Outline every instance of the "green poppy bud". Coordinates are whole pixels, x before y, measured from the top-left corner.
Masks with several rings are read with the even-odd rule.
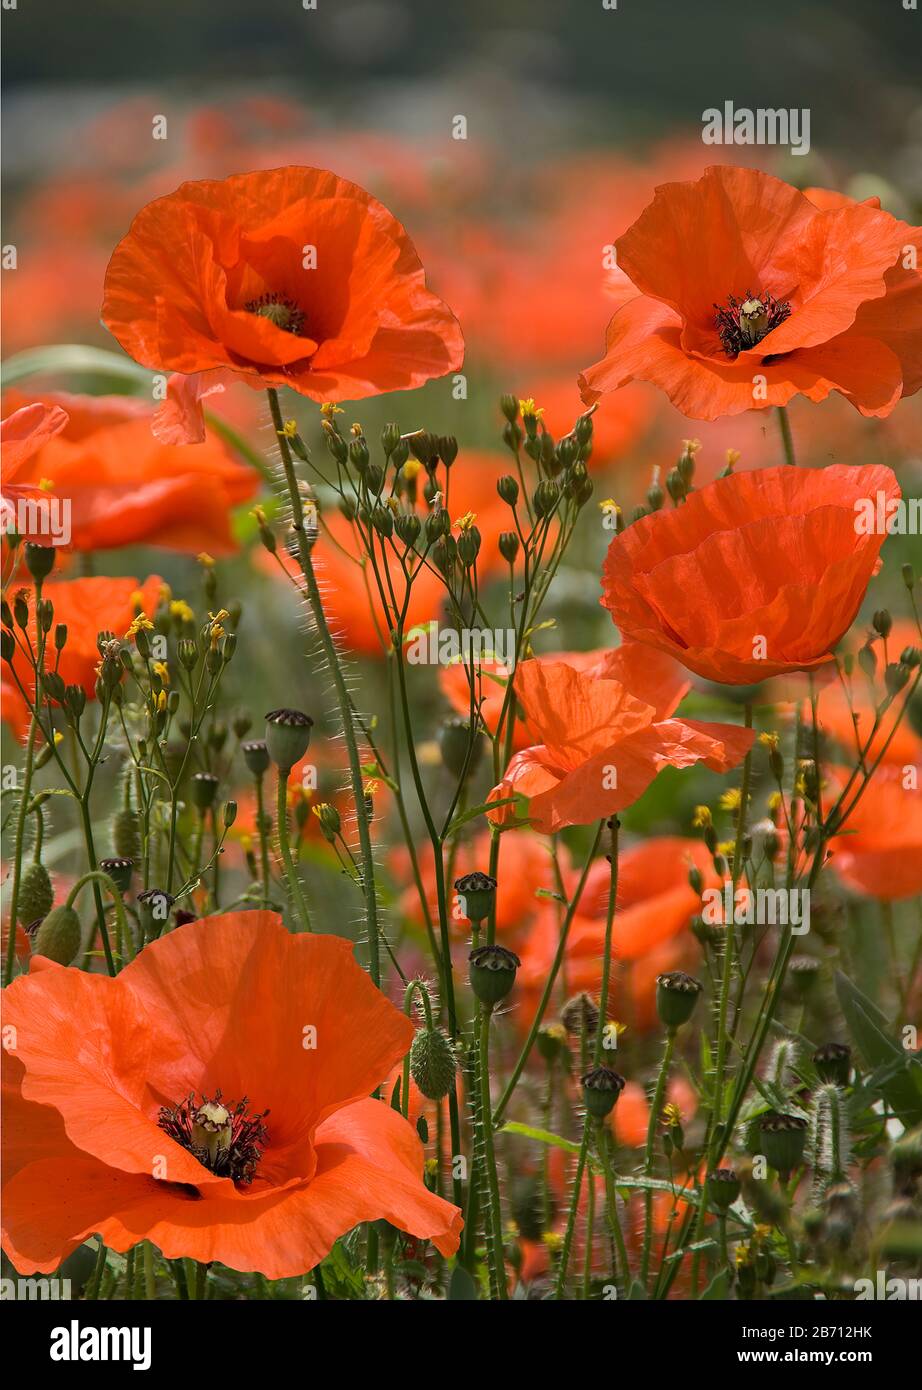
[[[48,872],[42,863],[29,863],[21,874],[17,912],[18,921],[25,926],[45,916],[51,911],[54,900],[54,892]]]
[[[410,1073],[421,1093],[428,1099],[438,1100],[448,1094],[454,1084],[456,1069],[455,1057],[449,1040],[441,1030],[434,1028],[423,1028],[416,1031],[410,1051]]]
[[[53,909],[47,914],[36,932],[33,942],[33,953],[47,958],[61,965],[69,965],[77,955],[80,949],[82,932],[79,917],[73,908],[63,905]]]

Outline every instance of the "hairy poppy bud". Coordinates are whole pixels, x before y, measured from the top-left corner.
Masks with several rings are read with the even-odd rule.
[[[137,860],[141,854],[140,820],[137,812],[130,809],[123,809],[115,814],[112,824],[112,837],[115,854],[120,857]]]
[[[428,1099],[439,1100],[449,1093],[455,1081],[456,1061],[449,1040],[443,1032],[436,1028],[423,1028],[416,1031],[410,1051],[410,1073],[421,1093]]]
[[[309,745],[313,719],[301,711],[283,708],[269,712],[266,716],[265,742],[270,758],[286,776],[306,752]]]
[[[588,1113],[596,1119],[600,1120],[605,1118],[613,1108],[625,1086],[625,1079],[612,1069],[604,1066],[599,1066],[584,1074],[581,1078],[583,1102]]]
[[[469,954],[469,977],[473,992],[479,1001],[489,1006],[495,1005],[508,995],[514,984],[518,967],[521,963],[518,956],[506,948],[496,945],[487,945],[476,948]]]
[[[17,912],[18,921],[23,925],[30,924],[37,919],[46,917],[53,905],[54,893],[48,872],[39,861],[27,865],[21,874]]]
[[[48,577],[54,567],[56,556],[54,547],[44,546],[31,542],[27,542],[24,547],[24,554],[28,570],[33,579],[39,583]]]
[[[33,953],[47,958],[63,966],[69,965],[79,952],[81,941],[81,924],[76,911],[70,907],[63,905],[53,909],[47,914],[36,932],[33,943]]]
[[[599,1023],[599,1008],[588,993],[582,992],[566,1002],[561,1011],[561,1021],[568,1034],[575,1037],[581,1036],[584,1030],[587,1037],[594,1036]]]
[[[724,1213],[729,1209],[739,1196],[741,1188],[740,1181],[735,1171],[730,1168],[718,1168],[708,1176],[706,1184],[708,1198],[712,1207],[719,1213]]]
[[[813,1055],[813,1062],[822,1081],[842,1087],[848,1084],[851,1071],[851,1048],[846,1044],[832,1042],[820,1046]]]
[[[477,871],[458,878],[455,882],[454,887],[459,896],[461,911],[470,921],[478,923],[488,917],[495,901],[497,884],[495,879],[484,873]]]
[[[254,777],[262,777],[267,770],[271,761],[265,740],[249,740],[241,744],[241,748],[247,768]]]
[[[99,860],[99,868],[111,878],[120,894],[124,895],[129,888],[135,862],[129,858],[117,857],[111,857]]]
[[[657,976],[656,1005],[660,1019],[669,1030],[673,1030],[681,1026],[690,1019],[702,989],[701,982],[682,971],[672,971]]]

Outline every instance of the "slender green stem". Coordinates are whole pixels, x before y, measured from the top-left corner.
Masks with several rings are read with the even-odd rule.
[[[607,823],[610,834],[609,860],[610,864],[609,888],[604,939],[599,1008],[599,1017],[594,1044],[593,1062],[595,1066],[600,1066],[606,1032],[611,966],[613,928],[616,907],[618,879],[618,852],[620,823],[617,816],[612,816]]]
[[[25,763],[17,817],[13,858],[13,872],[9,916],[9,933],[4,970],[4,985],[11,983],[15,963],[16,927],[18,915],[25,828],[32,781],[35,745],[38,726],[37,718],[34,714],[31,719],[27,741]]]
[[[366,810],[361,766],[349,693],[338,652],[327,622],[311,558],[310,543],[304,527],[304,510],[283,420],[277,391],[271,387],[268,391],[269,405],[281,455],[293,525],[297,538],[300,563],[305,582],[307,599],[336,688],[348,758],[352,791],[359,837],[363,887],[370,959],[370,973],[374,984],[380,985],[380,950],[374,863],[369,824]]]
[[[308,908],[296,866],[293,860],[289,840],[287,794],[287,771],[279,767],[278,772],[277,799],[277,837],[291,899],[296,906],[302,930],[309,933],[312,929]]]
[[[494,1146],[489,1067],[489,1031],[492,1012],[492,1006],[481,1003],[478,1068],[480,1087],[480,1108],[478,1116],[486,1172],[485,1191],[485,1224],[490,1272],[496,1295],[501,1301],[508,1297],[503,1243],[500,1198]]]
[[[592,1117],[587,1113],[585,1118],[564,1237],[561,1249],[555,1287],[555,1299],[559,1301],[563,1298],[576,1223],[583,1176],[587,1163],[592,1127]]]
[[[257,826],[260,848],[260,857],[264,906],[268,906],[270,899],[270,885],[269,848],[265,808],[264,785],[264,774],[260,773],[254,780],[255,785],[257,808]]]
[[[644,1159],[644,1173],[648,1178],[653,1175],[656,1128],[661,1112],[677,1034],[674,1029],[668,1029],[663,1057],[659,1070],[650,1109]],[[646,1189],[644,1196],[645,1217],[640,1279],[646,1285],[649,1267],[653,1219],[653,1195],[651,1189]]]
[[[780,405],[777,410],[781,436],[784,450],[786,463],[792,466],[796,466],[793,438],[787,408]]]
[[[100,1239],[98,1246],[96,1260],[92,1276],[88,1285],[86,1297],[88,1301],[94,1301],[99,1299],[101,1285],[107,1261],[107,1248]]]
[[[599,1160],[602,1167],[605,1185],[607,1218],[615,1241],[620,1262],[620,1273],[626,1287],[630,1277],[630,1267],[628,1254],[618,1212],[616,1187],[613,1170],[612,1137],[604,1119],[597,1122],[597,1143]]]

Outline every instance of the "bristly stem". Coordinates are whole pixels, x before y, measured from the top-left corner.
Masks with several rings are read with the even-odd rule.
[[[610,832],[609,851],[610,872],[609,877],[609,889],[603,950],[602,973],[599,1003],[599,1017],[593,1049],[593,1063],[596,1067],[601,1064],[603,1048],[605,1044],[611,967],[613,928],[617,902],[619,835],[620,823],[617,816],[613,816],[605,823]]]
[[[674,1028],[667,1031],[666,1043],[651,1104],[646,1141],[644,1161],[644,1174],[648,1179],[653,1175],[656,1127],[662,1108],[676,1037]],[[642,1283],[646,1286],[652,1237],[653,1213],[653,1195],[651,1190],[647,1189],[644,1196],[645,1218],[640,1278]]]
[[[791,466],[796,466],[796,460],[792,432],[787,407],[783,406],[777,406],[777,413],[785,456],[786,463]]]
[[[308,933],[312,931],[309,913],[299,876],[291,852],[288,829],[287,784],[287,775],[283,768],[278,769],[277,814],[277,838],[291,897],[297,908],[302,930]]]
[[[311,558],[310,545],[304,526],[304,511],[276,388],[269,388],[267,392],[273,424],[281,455],[293,525],[297,538],[299,559],[305,583],[307,599],[335,685],[348,757],[352,790],[359,836],[366,921],[370,959],[370,975],[375,985],[380,985],[380,949],[374,864],[370,831],[365,804],[361,765],[351,708],[350,697],[339,656],[327,622]]]
[[[492,1106],[490,1091],[489,1056],[489,1030],[493,1007],[481,1002],[478,1066],[480,1089],[480,1106],[476,1121],[481,1130],[482,1143],[486,1173],[484,1187],[486,1199],[485,1223],[487,1248],[491,1279],[498,1299],[505,1300],[508,1296],[503,1245],[500,1198],[493,1137]]]

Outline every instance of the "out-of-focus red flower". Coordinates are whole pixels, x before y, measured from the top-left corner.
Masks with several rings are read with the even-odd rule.
[[[838,746],[838,760],[845,764],[856,763],[859,749],[865,750],[865,762],[870,768],[881,756],[885,763],[901,767],[916,764],[922,774],[922,740],[904,716],[894,728],[896,711],[901,707],[901,699],[880,720],[878,730],[871,739],[877,710],[887,697],[881,679],[885,664],[898,662],[901,652],[908,647],[918,647],[921,640],[916,625],[906,619],[893,622],[886,644],[874,632],[872,647],[877,663],[877,680],[873,686],[859,669],[845,687],[838,681],[830,682],[823,687],[818,702],[818,721],[823,734]],[[804,704],[804,719],[810,721],[809,704]]]
[[[922,798],[918,785],[918,767],[913,777],[896,765],[880,765],[845,823],[843,834],[830,841],[830,864],[844,884],[857,893],[885,901],[894,901],[922,893]],[[837,769],[830,774],[833,787],[843,787],[847,779],[845,771]],[[857,780],[845,804],[850,803],[861,781]]]
[[[640,293],[617,310],[608,327],[606,356],[580,377],[584,400],[588,403],[632,380],[653,381],[686,416],[703,419],[785,404],[798,392],[818,401],[838,390],[866,415],[887,415],[899,399],[922,386],[922,271],[906,264],[906,247],[922,245],[922,232],[871,206],[850,201],[821,208],[793,187],[756,170],[716,166],[695,183],[668,183],[658,188],[652,203],[616,244],[618,265]]]
[[[789,671],[813,668],[830,660],[833,648],[854,620],[886,535],[858,527],[857,504],[899,498],[900,490],[892,470],[878,466],[807,471],[783,466],[725,477],[692,493],[680,507],[642,517],[611,541],[603,570],[603,601],[625,638],[647,643],[673,655],[689,669],[709,679],[734,684],[754,683]]]
[[[32,477],[33,460],[67,426],[68,416],[60,406],[42,401],[35,401],[28,404],[5,403],[12,411],[0,424],[0,445],[2,449],[3,477],[0,510],[3,532],[15,532],[24,541],[48,544],[48,532],[42,529],[37,514],[34,525],[23,514],[22,501],[36,501],[51,490],[41,486],[45,476]]]
[[[129,354],[145,366],[191,377],[207,374],[201,386],[214,387],[241,376],[254,386],[287,386],[320,402],[353,399],[417,386],[459,367],[464,352],[460,329],[449,308],[426,287],[424,270],[402,225],[363,189],[325,170],[289,167],[234,176],[226,180],[191,182],[143,207],[114,253],[106,275],[103,321]],[[158,427],[160,438],[177,444],[197,439],[201,389],[188,381],[178,383],[180,403],[166,402]]]
[[[150,617],[156,607],[162,587],[162,579],[152,575],[141,586],[136,579],[99,577],[45,582],[42,597],[52,603],[55,625],[64,624],[67,628],[67,640],[57,668],[66,685],[80,685],[91,700],[95,696],[96,668],[100,660],[96,637],[100,631],[112,631],[118,638],[124,635],[137,613],[141,612]],[[3,672],[3,717],[19,735],[28,727],[29,715],[27,706],[5,662]],[[18,649],[11,664],[30,697],[34,698],[34,679]],[[28,634],[35,649],[35,616],[32,610],[29,617]]]
[[[561,661],[528,660],[520,664],[514,676],[516,695],[539,742],[515,754],[488,801],[501,801],[519,795],[528,799],[527,816],[536,829],[549,833],[612,815],[637,801],[663,767],[687,767],[701,762],[714,771],[725,772],[741,761],[753,741],[753,732],[737,726],[669,718],[689,686],[684,672],[670,657],[659,661],[646,649],[630,643],[612,653],[611,669],[589,674]],[[489,814],[494,823],[503,824],[515,819],[515,805],[505,805]]]
[[[80,552],[142,544],[190,552],[228,553],[236,548],[229,526],[229,509],[251,498],[260,484],[257,473],[235,460],[227,446],[212,432],[200,446],[183,448],[161,444],[151,434],[152,411],[146,403],[122,396],[96,397],[53,393],[42,398],[67,421],[35,453],[20,475],[34,486],[47,478],[56,497],[70,502],[71,546]],[[21,392],[9,391],[5,403],[25,409],[35,408]]]

